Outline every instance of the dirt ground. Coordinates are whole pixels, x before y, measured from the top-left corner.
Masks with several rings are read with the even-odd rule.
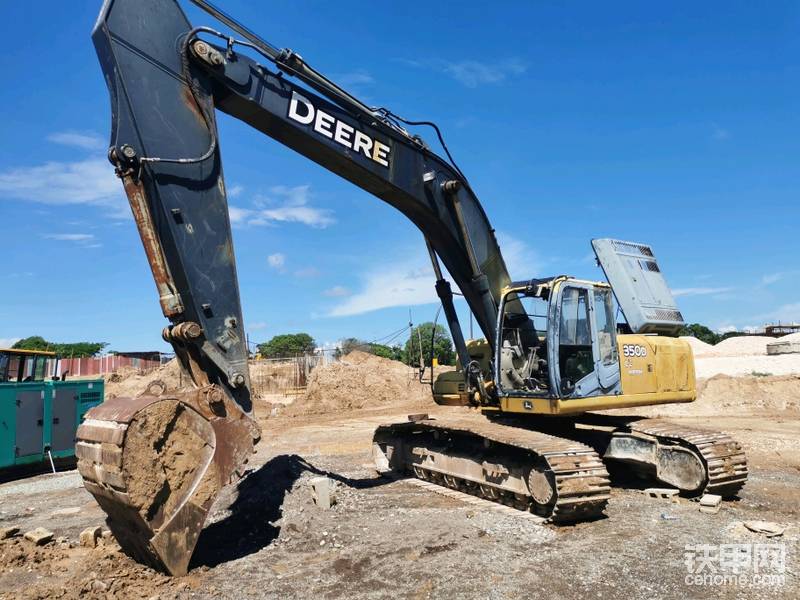
[[[339,410],[334,414],[259,414],[264,433],[246,478],[222,493],[203,532],[188,575],[177,579],[160,575],[122,555],[113,539],[93,550],[76,545],[81,529],[103,523],[103,514],[73,471],[12,481],[0,485],[0,528],[14,526],[26,531],[42,525],[61,539],[39,548],[19,537],[0,541],[0,598],[577,598],[800,598],[798,555],[800,548],[800,418],[796,398],[799,379],[773,381],[744,382],[746,402],[731,402],[731,382],[706,383],[721,399],[698,400],[696,414],[684,414],[685,407],[662,407],[675,421],[725,430],[746,448],[751,473],[738,501],[725,502],[717,515],[700,513],[697,503],[682,498],[677,504],[644,496],[641,489],[648,484],[637,480],[616,480],[606,518],[571,526],[542,525],[498,510],[437,494],[402,480],[392,481],[377,477],[371,467],[370,448],[373,427],[420,410],[416,400],[395,407]],[[784,583],[753,586],[737,582],[712,585],[687,585],[686,545],[761,544],[779,544],[786,552]],[[323,473],[337,481],[337,504],[328,511],[313,505],[308,480]],[[762,519],[786,526],[783,536],[769,539],[744,528],[741,522]],[[432,415],[460,410],[429,406]],[[776,405],[776,390],[788,400]]]

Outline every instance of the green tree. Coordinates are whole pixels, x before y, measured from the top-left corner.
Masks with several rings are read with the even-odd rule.
[[[268,341],[257,346],[259,354],[263,357],[268,358],[279,358],[290,357],[311,352],[315,349],[315,341],[308,333],[296,333],[294,334],[285,334],[277,335]]]
[[[60,343],[50,342],[39,336],[32,336],[22,339],[15,343],[13,349],[52,351],[63,357],[73,357],[78,358],[95,356],[103,350],[108,344],[101,342],[88,342]]]
[[[451,340],[444,326],[438,323],[434,328],[434,323],[428,322],[413,328],[403,350],[404,363],[414,366],[419,366],[420,356],[420,339],[421,343],[423,361],[426,366],[430,366],[431,344],[433,337],[433,355],[441,365],[453,365],[455,354]]]
[[[367,345],[367,351],[377,356],[393,360],[402,361],[403,357],[403,350],[399,345],[391,346],[380,344],[376,344],[372,343]]]
[[[400,361],[404,355],[400,346],[390,346],[368,342],[356,338],[350,337],[340,341],[338,346],[335,351],[334,356],[338,359],[346,355],[355,350],[373,354],[381,357]]]
[[[716,344],[723,338],[706,326],[696,323],[684,326],[679,332],[678,335],[683,336],[691,336],[712,345]]]

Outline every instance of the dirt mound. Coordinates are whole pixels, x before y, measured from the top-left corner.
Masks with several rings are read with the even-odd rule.
[[[416,370],[400,362],[380,357],[360,351],[353,351],[338,362],[316,367],[311,373],[306,394],[296,400],[284,413],[291,415],[301,415],[325,413],[343,410],[382,406],[394,404],[420,407],[434,404],[429,384],[421,384],[416,377]]]
[[[150,384],[157,381],[163,382],[167,389],[163,391],[176,391],[190,386],[190,381],[187,375],[183,373],[180,365],[177,359],[173,359],[156,369],[145,373],[129,367],[125,367],[105,376],[105,394],[107,399],[120,396],[130,396],[135,397],[145,392]]]
[[[800,375],[778,376],[737,376],[717,375],[708,379],[698,379],[698,399],[692,403],[653,406],[621,411],[633,414],[641,414],[645,416],[707,416],[773,413],[782,413],[795,418],[800,414]]]

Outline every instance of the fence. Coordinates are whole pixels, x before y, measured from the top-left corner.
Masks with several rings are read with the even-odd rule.
[[[99,357],[73,358],[61,358],[60,365],[60,374],[68,373],[68,377],[94,376],[112,372],[121,368],[126,367],[142,371],[148,371],[159,367],[161,363],[157,360],[146,359],[115,355],[107,355]]]
[[[269,359],[257,359],[249,361],[249,366],[252,390],[256,397],[263,397],[270,394],[281,395],[291,395],[303,393],[306,389],[311,371],[318,366],[336,361],[334,357],[329,353],[307,354],[294,357]]]

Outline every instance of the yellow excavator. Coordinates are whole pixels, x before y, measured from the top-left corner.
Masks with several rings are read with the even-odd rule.
[[[90,411],[78,431],[76,451],[85,485],[108,515],[108,524],[123,549],[138,560],[173,574],[184,574],[208,512],[220,489],[241,477],[261,433],[255,419],[215,110],[232,115],[403,212],[423,233],[436,277],[435,287],[457,352],[458,370],[440,374],[433,386],[435,402],[481,410],[487,419],[420,417],[379,427],[374,434],[374,457],[378,470],[405,473],[530,511],[556,523],[596,518],[609,501],[611,463],[666,483],[693,497],[709,492],[734,496],[748,475],[741,445],[722,433],[679,426],[664,421],[597,414],[599,410],[695,400],[695,376],[690,346],[674,336],[684,323],[650,246],[608,238],[591,242],[609,283],[562,276],[515,281],[510,277],[490,223],[469,182],[453,160],[435,123],[406,120],[384,107],[369,107],[314,69],[296,51],[278,49],[205,0],[191,0],[234,34],[191,25],[175,0],[106,0],[92,34],[111,98],[113,126],[108,156],[124,186],[168,323],[162,333],[193,382],[192,391],[111,399]],[[450,279],[458,286],[484,337],[465,341],[454,305]],[[430,126],[447,158],[435,154],[423,138],[408,129]],[[615,300],[625,319],[618,324]]]

